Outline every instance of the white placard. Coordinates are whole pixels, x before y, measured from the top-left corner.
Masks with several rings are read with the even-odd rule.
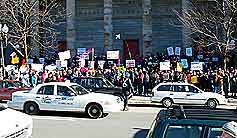
[[[167,50],[169,56],[172,55],[174,55],[174,52],[173,47],[168,47]]]
[[[181,47],[176,47],[175,50],[175,55],[178,55],[178,57],[181,53]]]
[[[135,60],[126,60],[126,67],[135,67]]]
[[[191,62],[191,70],[200,70],[198,71],[203,70],[203,62]]]
[[[185,69],[189,67],[188,64],[188,63],[187,59],[181,59],[181,63],[183,68],[185,68]]]
[[[186,48],[186,56],[192,56],[192,48],[190,47],[191,48]]]
[[[167,62],[160,62],[160,70],[170,70],[170,61],[165,61]]]
[[[119,55],[119,51],[107,51],[107,59],[119,59],[120,58]]]
[[[67,59],[70,59],[71,57],[70,50],[66,50],[68,51],[60,52],[58,53],[59,57],[60,60],[63,61]]]
[[[55,65],[49,65],[44,68],[47,70],[52,71],[57,69],[57,66]]]
[[[39,72],[44,70],[43,69],[44,65],[42,64],[32,64],[31,66],[32,70],[35,70]]]

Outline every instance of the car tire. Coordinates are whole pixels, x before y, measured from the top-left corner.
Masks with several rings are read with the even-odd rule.
[[[40,110],[39,111],[39,107],[36,103],[32,102],[29,102],[25,103],[24,107],[24,111],[26,114],[33,115],[38,114]]]
[[[87,111],[86,111],[89,117],[93,119],[101,118],[103,115],[104,114],[102,108],[99,104],[90,104],[87,109]]]
[[[162,100],[162,105],[167,108],[171,107],[173,103],[172,99],[168,98],[166,98]]]
[[[212,109],[215,109],[216,108],[218,104],[216,100],[214,99],[209,99],[207,102],[207,106]]]

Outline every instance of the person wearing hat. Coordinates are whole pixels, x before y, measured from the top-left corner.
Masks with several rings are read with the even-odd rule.
[[[223,125],[222,129],[223,131],[221,137],[222,138],[237,138],[237,123],[233,121],[229,122]]]
[[[124,106],[123,111],[128,110],[128,106],[127,108],[128,102],[128,94],[129,94],[131,89],[133,86],[131,81],[129,72],[125,72],[125,79],[122,85],[122,90],[124,98]]]

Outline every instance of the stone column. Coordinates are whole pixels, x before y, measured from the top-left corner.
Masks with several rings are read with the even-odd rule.
[[[66,37],[68,51],[69,49],[71,52],[71,56],[73,57],[76,53],[75,45],[76,35],[75,24],[76,8],[76,0],[66,0],[66,7],[67,11],[70,16],[68,17],[67,18],[67,28],[66,31],[67,29]]]
[[[152,14],[152,9],[151,0],[143,0],[143,12],[144,10],[143,15],[143,54],[144,56],[149,55],[152,51],[152,16],[151,12]]]
[[[112,0],[104,0],[104,52],[108,50],[111,50],[113,47],[113,32],[112,17],[113,13]]]

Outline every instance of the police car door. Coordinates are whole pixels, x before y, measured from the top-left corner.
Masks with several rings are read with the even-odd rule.
[[[47,85],[43,86],[39,89],[38,90],[35,97],[37,102],[41,105],[40,106],[41,110],[55,110],[55,102],[54,104],[55,97],[54,93],[55,89],[55,85]]]
[[[72,111],[76,108],[74,104],[74,99],[76,95],[69,87],[65,86],[63,86],[57,85],[56,98],[56,105],[58,110],[63,111]]]

